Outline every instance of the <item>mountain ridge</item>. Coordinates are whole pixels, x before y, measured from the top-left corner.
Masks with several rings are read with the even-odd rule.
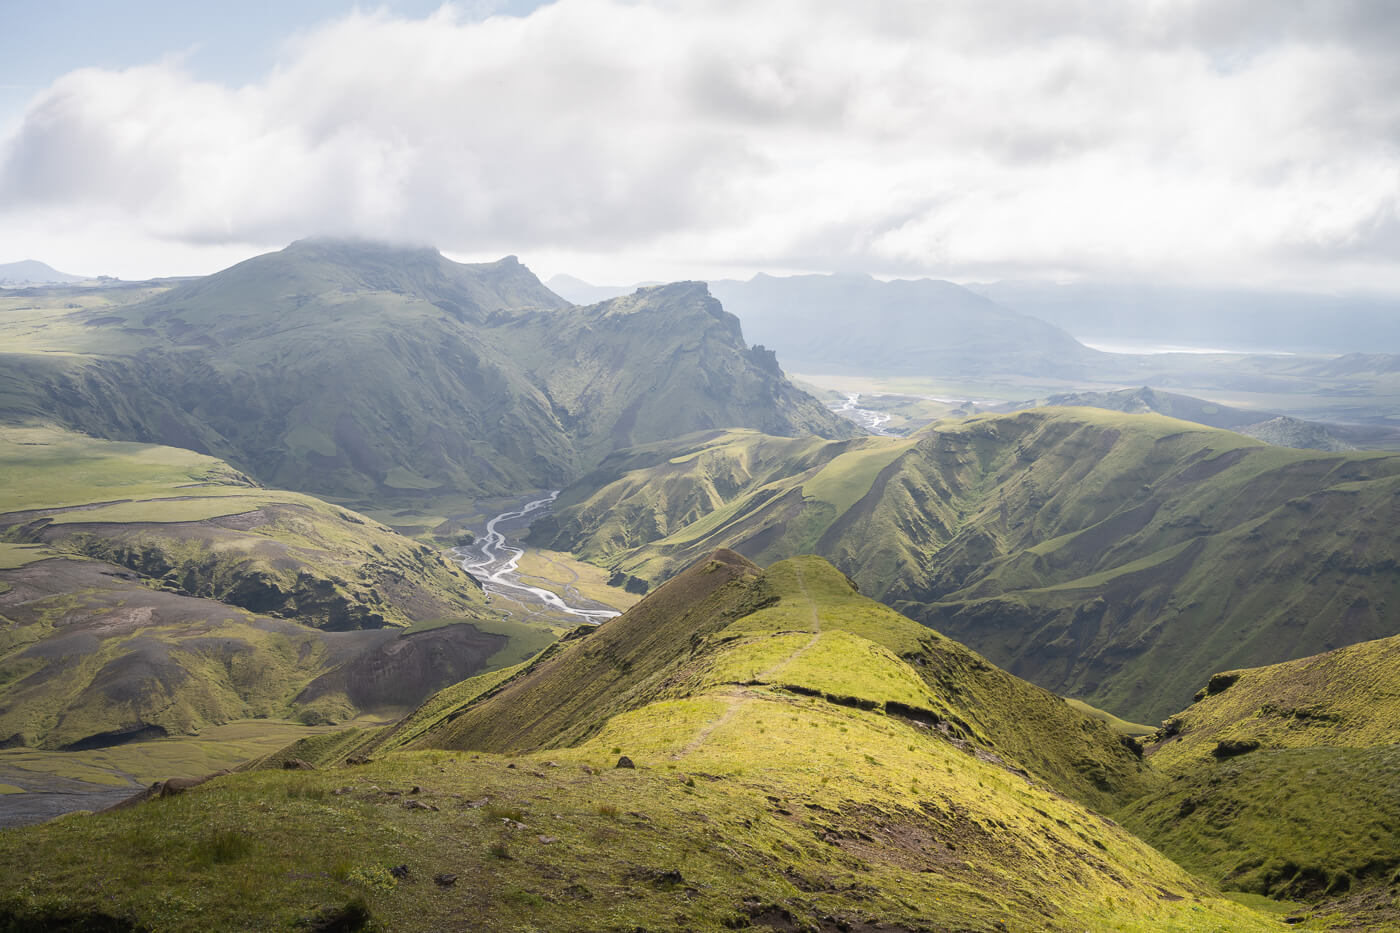
[[[430,248],[310,239],[129,303],[81,309],[39,308],[12,323],[25,336],[0,361],[0,407],[9,419],[52,419],[95,436],[173,444],[216,455],[273,485],[360,500],[452,492],[483,494],[562,485],[615,447],[675,435],[671,412],[681,412],[683,429],[744,423],[773,432],[848,436],[856,430],[788,382],[770,355],[748,348],[736,319],[721,310],[700,284],[664,287],[614,302],[580,309],[551,293],[514,257],[477,265],[454,263]]]
[[[1385,528],[1400,474],[1400,459],[1391,454],[1331,454],[1267,446],[1246,437],[1156,415],[1125,415],[1093,409],[1039,409],[938,423],[910,437],[807,443],[738,433],[698,435],[669,458],[659,446],[621,452],[559,496],[554,513],[539,523],[530,540],[555,549],[570,550],[621,575],[655,583],[711,547],[724,545],[763,563],[811,550],[834,561],[869,594],[979,651],[1016,674],[1138,721],[1162,718],[1184,705],[1200,681],[1221,666],[1266,663],[1395,632],[1389,618],[1377,610],[1400,584],[1400,564]],[[1232,572],[1252,581],[1241,588]]]

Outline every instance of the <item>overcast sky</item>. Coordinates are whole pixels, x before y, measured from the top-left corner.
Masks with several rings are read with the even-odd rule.
[[[656,0],[349,4],[344,2],[211,3],[0,0],[0,262],[35,257],[66,271],[134,277],[208,272],[308,234],[352,234],[435,244],[451,257],[474,261],[514,253],[541,275],[567,271],[598,283],[743,275],[756,271],[851,271],[983,281],[1001,278],[1143,279],[1312,288],[1400,288],[1400,4],[1382,0]]]

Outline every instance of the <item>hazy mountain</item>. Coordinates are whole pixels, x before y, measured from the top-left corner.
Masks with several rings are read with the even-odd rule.
[[[816,557],[789,561],[763,571],[729,551],[707,556],[618,619],[577,633],[529,663],[445,689],[397,727],[310,738],[269,759],[264,770],[219,777],[169,800],[158,798],[105,816],[0,834],[0,870],[29,877],[24,903],[0,903],[0,919],[34,927],[65,911],[90,925],[117,914],[138,925],[157,914],[168,926],[226,928],[278,917],[312,916],[345,928],[372,920],[397,931],[459,927],[466,897],[472,929],[853,929],[1226,929],[1250,933],[1276,927],[1276,919],[1227,900],[1079,801],[1122,802],[1151,791],[1161,779],[1102,723],[994,667],[974,653],[858,595],[844,576]],[[136,845],[192,854],[189,860],[128,858]],[[219,835],[227,812],[236,811],[243,848]]]
[[[1400,297],[1392,295],[1287,293],[1240,289],[1215,289],[1139,284],[1083,283],[1060,284],[1010,281],[969,287],[999,304],[1056,325],[1083,341],[1126,347],[1132,353],[1152,347],[1204,348],[1238,352],[1344,353],[1359,351],[1400,352]]]
[[[810,275],[777,277],[761,274],[748,281],[716,281],[710,288],[727,309],[739,316],[751,341],[775,349],[786,367],[802,372],[894,375],[994,377],[998,375],[1084,377],[1100,354],[1084,347],[1058,328],[998,305],[953,283],[926,279],[883,282],[864,275]]]
[[[21,287],[28,286],[72,283],[84,281],[84,277],[71,275],[57,271],[46,264],[35,260],[25,260],[20,262],[0,263],[0,287]]]
[[[1154,415],[1128,415],[1092,409],[1038,409],[936,424],[909,438],[866,438],[839,442],[769,438],[749,433],[713,434],[617,454],[560,496],[554,514],[538,524],[531,538],[649,582],[661,581],[712,547],[727,546],[761,563],[811,551],[825,556],[856,580],[864,592],[968,644],[1018,675],[1138,721],[1159,719],[1181,706],[1204,678],[1222,667],[1269,663],[1397,632],[1395,620],[1384,610],[1400,588],[1400,559],[1392,531],[1400,456],[1320,453],[1267,446],[1246,437]]]
[[[547,289],[513,257],[480,265],[457,264],[429,249],[324,240],[303,241],[131,305],[55,314],[44,330],[26,332],[26,351],[4,357],[0,397],[7,418],[50,417],[93,435],[178,445],[224,457],[266,482],[324,494],[375,497],[428,490],[492,493],[560,485],[615,448],[711,426],[747,425],[773,432],[849,436],[854,429],[786,381],[770,355],[749,350],[737,323],[698,285],[652,289],[613,303],[577,309]]]
[[[637,285],[623,286],[593,285],[578,278],[565,274],[557,274],[546,281],[549,289],[572,303],[582,305],[593,304],[629,294],[638,288],[662,283],[652,282],[641,283]]]

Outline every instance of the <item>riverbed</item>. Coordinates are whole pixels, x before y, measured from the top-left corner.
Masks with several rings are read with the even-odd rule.
[[[564,614],[586,624],[597,624],[619,615],[618,611],[578,596],[567,600],[553,591],[525,583],[519,576],[518,566],[525,549],[509,542],[507,535],[521,535],[534,520],[546,514],[559,494],[557,489],[542,497],[530,498],[510,507],[487,522],[484,533],[472,544],[454,549],[454,555],[462,568],[479,580],[488,595],[512,600],[528,608],[538,608]]]

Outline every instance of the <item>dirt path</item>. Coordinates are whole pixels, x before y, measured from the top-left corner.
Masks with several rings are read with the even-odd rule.
[[[810,609],[812,635],[807,643],[793,651],[788,657],[757,676],[755,680],[766,681],[775,679],[778,673],[785,669],[815,645],[821,636],[821,625],[815,602],[811,597],[799,567],[797,573],[799,587]],[[706,724],[688,744],[671,755],[672,759],[679,759],[692,753],[709,738],[711,734],[730,720],[739,705],[752,691],[737,689],[723,695],[727,705],[726,709],[720,716]]]
[[[812,636],[806,644],[796,650],[784,660],[774,665],[759,675],[754,679],[763,680],[775,679],[780,672],[788,667],[817,643],[821,634],[821,625],[815,602],[810,595],[800,568],[795,568],[799,587],[810,609],[812,631]]]
[[[671,755],[673,760],[682,758],[692,753],[702,745],[713,732],[728,722],[733,716],[739,704],[744,698],[744,694],[738,691],[722,695],[727,705],[725,710],[720,716],[706,724],[688,744]]]

